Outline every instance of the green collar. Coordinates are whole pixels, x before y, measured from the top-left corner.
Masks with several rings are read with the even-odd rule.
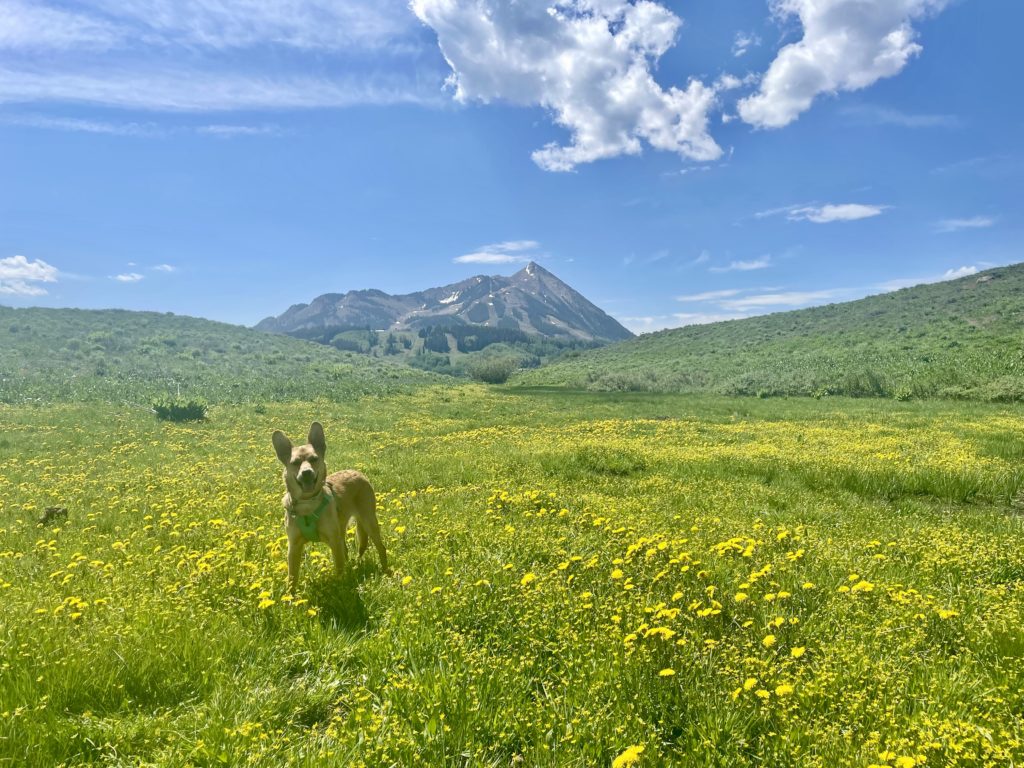
[[[332,496],[324,489],[321,500],[314,512],[306,515],[299,515],[292,513],[291,516],[298,526],[304,538],[310,542],[316,542],[320,540],[320,536],[318,530],[318,523],[322,513],[326,509],[330,502]]]

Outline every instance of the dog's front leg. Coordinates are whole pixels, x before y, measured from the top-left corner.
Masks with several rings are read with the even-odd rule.
[[[300,537],[289,536],[287,557],[288,569],[289,591],[294,594],[298,588],[300,563],[301,564],[304,546],[304,542]]]
[[[340,576],[347,570],[347,545],[345,540],[344,533],[338,533],[330,538],[328,542],[333,554],[336,575]]]

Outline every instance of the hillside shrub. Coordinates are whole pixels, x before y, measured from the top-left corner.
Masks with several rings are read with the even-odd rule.
[[[207,417],[208,407],[206,403],[199,400],[181,400],[168,398],[153,403],[153,411],[159,420],[177,422],[202,421]]]
[[[502,384],[506,382],[518,366],[516,360],[509,358],[490,358],[485,360],[475,361],[468,369],[470,375],[474,380],[490,384]]]

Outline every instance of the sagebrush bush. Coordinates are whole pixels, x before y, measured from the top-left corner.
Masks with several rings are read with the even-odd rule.
[[[475,362],[469,368],[469,374],[474,380],[490,384],[501,384],[506,382],[518,366],[516,361],[511,358],[493,358]]]
[[[188,400],[167,399],[153,403],[153,411],[159,420],[176,422],[201,421],[207,417],[208,407],[205,402],[198,400]]]

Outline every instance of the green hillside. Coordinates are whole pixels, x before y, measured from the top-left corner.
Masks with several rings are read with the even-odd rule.
[[[664,331],[566,358],[539,370],[521,373],[515,381],[520,384],[580,387],[597,390],[698,391],[761,396],[842,394],[851,396],[964,398],[997,401],[1024,401],[1024,263],[948,282],[918,286],[856,301],[741,320]]]
[[[435,381],[435,376],[403,366],[284,336],[266,334],[242,327],[195,318],[146,312],[0,307],[0,403],[94,401],[146,403],[165,396],[200,397],[214,403],[236,403],[323,397],[336,401],[367,394],[387,394]]]

